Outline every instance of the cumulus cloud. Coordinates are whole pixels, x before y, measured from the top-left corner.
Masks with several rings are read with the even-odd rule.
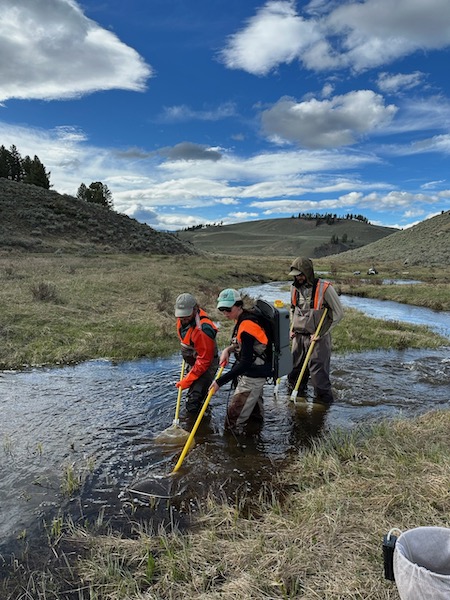
[[[281,200],[259,201],[252,202],[251,206],[256,207],[261,210],[267,215],[283,213],[290,214],[301,212],[327,210],[347,210],[352,211],[356,205],[360,209],[365,207],[375,209],[379,212],[397,210],[422,210],[424,205],[433,205],[443,201],[439,194],[416,194],[409,192],[394,190],[383,194],[372,192],[366,195],[359,193],[351,193],[342,195],[335,198],[316,200]]]
[[[153,228],[158,230],[175,231],[181,229],[198,225],[204,223],[204,219],[186,215],[182,213],[162,213],[147,207],[141,204],[134,204],[127,207],[123,212],[128,215],[128,216],[148,225]]]
[[[229,217],[230,217],[239,221],[246,220],[250,218],[254,218],[259,216],[259,213],[255,212],[251,212],[243,211],[241,212],[233,212],[229,213]]]
[[[310,211],[331,210],[341,212],[357,208],[360,213],[366,205],[378,213],[390,209],[399,211],[412,210],[425,205],[436,210],[447,206],[450,191],[443,189],[415,194],[394,190],[391,183],[360,179],[358,169],[381,161],[377,156],[356,151],[294,150],[262,153],[249,157],[237,156],[226,150],[220,161],[170,161],[152,156],[152,160],[130,160],[130,156],[92,146],[83,131],[70,128],[61,128],[45,131],[6,125],[0,121],[0,138],[6,147],[16,144],[21,154],[33,155],[39,147],[39,157],[52,174],[53,189],[61,193],[75,194],[81,182],[102,181],[112,191],[115,209],[161,230],[174,230],[209,222],[207,208],[211,207],[214,221],[232,222],[270,215],[287,215]],[[130,154],[140,157],[144,152],[135,148]],[[356,170],[354,176],[347,174]],[[233,217],[226,212],[231,209]]]
[[[227,46],[221,53],[221,58],[228,68],[242,69],[257,75],[265,75],[278,64],[292,62],[308,46],[320,41],[321,35],[314,22],[308,22],[296,14],[294,1],[271,1],[258,11],[257,15],[249,20],[247,26],[240,32],[231,36]]]
[[[262,112],[261,117],[263,129],[272,139],[282,142],[294,142],[308,148],[332,148],[352,144],[361,136],[371,132],[390,122],[398,109],[393,105],[385,105],[382,97],[370,90],[360,90],[321,101],[314,99],[302,102],[298,102],[290,98],[284,98],[280,100],[272,107]]]
[[[135,50],[123,43],[111,32],[104,29],[83,14],[78,4],[72,0],[2,0],[0,27],[0,101],[10,99],[67,99],[102,90],[121,89],[136,91],[144,90],[148,78],[152,76],[152,69]]]
[[[216,200],[217,204],[231,205],[235,205],[239,204],[239,201],[234,198],[222,198]]]
[[[256,75],[266,75],[281,64],[299,60],[305,68],[316,71],[322,71],[330,69],[349,68],[357,72],[383,65],[415,52],[445,48],[450,45],[450,13],[447,0],[395,0],[395,11],[391,0],[368,0],[364,2],[314,3],[305,8],[305,16],[298,14],[294,1],[276,0],[266,3],[240,30],[231,36],[220,57],[228,68],[241,69]]]

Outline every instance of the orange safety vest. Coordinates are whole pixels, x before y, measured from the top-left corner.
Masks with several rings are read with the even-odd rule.
[[[236,338],[239,343],[243,343],[241,337],[243,332],[249,333],[251,335],[261,344],[267,345],[269,340],[264,330],[260,325],[250,318],[244,317],[237,327]]]
[[[217,327],[209,317],[205,311],[201,307],[195,317],[196,324],[195,328],[202,330],[202,323],[209,324],[216,333],[218,331]],[[182,326],[180,317],[177,320],[177,330],[178,336],[182,344],[188,346],[195,346],[192,340],[192,336],[194,329],[191,325],[187,330],[183,338],[181,334]]]
[[[313,300],[313,306],[311,306],[314,310],[318,310],[323,308],[324,301],[324,297],[326,290],[331,283],[328,281],[322,279],[318,279],[316,285],[315,292]],[[291,286],[291,306],[298,306],[299,297],[300,295],[299,290],[295,286]]]

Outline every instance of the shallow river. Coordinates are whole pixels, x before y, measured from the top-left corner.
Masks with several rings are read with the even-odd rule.
[[[172,424],[176,402],[175,383],[179,377],[180,357],[176,355],[168,359],[125,362],[91,361],[76,366],[0,372],[1,447],[0,452],[0,552],[9,550],[23,531],[29,538],[39,537],[44,519],[48,522],[61,510],[71,513],[75,520],[81,517],[93,520],[101,516],[113,526],[121,526],[139,518],[154,518],[156,524],[167,507],[132,508],[124,489],[135,482],[152,476],[170,474],[181,450],[159,446],[153,437]],[[379,351],[332,357],[332,380],[338,401],[326,412],[292,404],[286,394],[284,379],[277,399],[270,384],[265,389],[265,423],[259,432],[237,439],[222,432],[229,387],[212,397],[210,414],[204,418],[196,435],[196,446],[188,454],[174,481],[175,498],[170,504],[170,518],[182,522],[183,516],[201,504],[209,491],[231,497],[243,491],[255,497],[266,481],[312,439],[336,427],[347,428],[377,419],[417,415],[430,409],[449,406],[450,357],[448,347],[436,350]],[[61,483],[73,473],[83,476],[83,488],[69,500],[62,494]],[[287,298],[274,285],[246,290],[271,300]],[[192,424],[181,411],[180,425],[188,431]],[[449,318],[449,314],[435,313],[433,324]],[[450,337],[450,326],[444,326],[444,333]],[[425,311],[424,322],[430,323]]]

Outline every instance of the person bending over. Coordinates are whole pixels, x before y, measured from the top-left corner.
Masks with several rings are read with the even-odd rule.
[[[199,412],[208,393],[209,386],[213,380],[218,367],[218,350],[216,340],[217,328],[204,310],[200,308],[195,297],[189,293],[183,293],[177,297],[175,305],[175,315],[177,319],[177,331],[181,346],[181,354],[187,366],[187,374],[176,384],[176,388],[188,389],[186,401],[186,409],[188,413],[195,414]]]

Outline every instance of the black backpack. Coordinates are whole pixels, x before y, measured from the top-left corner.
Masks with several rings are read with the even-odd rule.
[[[292,356],[290,348],[290,328],[289,311],[285,308],[277,307],[259,298],[251,311],[258,323],[264,330],[269,340],[267,350],[268,360],[271,362],[272,372],[271,378],[274,383],[283,376],[288,374],[292,369]]]

